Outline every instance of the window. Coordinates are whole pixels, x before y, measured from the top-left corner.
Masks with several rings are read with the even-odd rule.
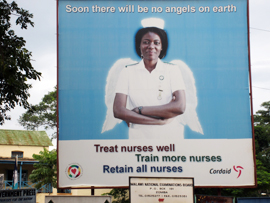
[[[57,193],[71,193],[71,189],[57,189]]]
[[[21,179],[22,182],[27,181],[28,181],[28,171],[26,170],[22,170]],[[13,180],[13,170],[8,170],[7,173],[7,180]],[[19,182],[20,175],[20,171],[18,168],[18,180]]]
[[[13,158],[17,157],[15,156],[18,155],[18,158],[23,158],[23,152],[21,151],[12,151],[11,156]]]
[[[22,180],[20,181],[24,182],[22,181],[27,181],[28,180],[28,176],[27,172],[29,171],[23,170],[22,171],[22,177],[21,175]]]

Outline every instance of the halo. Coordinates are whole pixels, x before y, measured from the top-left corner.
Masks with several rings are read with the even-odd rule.
[[[163,19],[159,18],[145,18],[147,19],[143,19],[141,22],[141,23],[144,28],[147,27],[156,27],[161,29],[165,29],[164,28],[165,23]]]

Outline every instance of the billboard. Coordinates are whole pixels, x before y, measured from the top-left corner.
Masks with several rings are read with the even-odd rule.
[[[240,186],[251,187],[256,185],[253,143],[253,131],[250,106],[248,15],[248,0],[210,0],[200,1],[196,0],[160,1],[124,1],[58,0],[58,152],[58,187],[99,187],[128,186],[128,176],[167,177],[194,177],[194,186],[199,187],[236,187]],[[152,69],[150,64],[158,53],[158,58]],[[149,27],[155,27],[150,32]]]

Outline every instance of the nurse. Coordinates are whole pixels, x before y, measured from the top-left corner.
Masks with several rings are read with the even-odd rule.
[[[186,102],[185,91],[185,87],[181,72],[176,65],[165,63],[160,60],[166,56],[168,45],[167,33],[162,29],[154,26],[142,28],[138,31],[135,37],[135,45],[137,54],[143,59],[138,63],[129,65],[124,68],[120,74],[116,88],[116,93],[113,106],[113,113],[116,118],[124,120],[129,125],[129,139],[142,139],[146,138],[150,139],[163,138],[179,138],[183,139],[184,126],[177,122],[175,117],[179,116],[185,112]]]

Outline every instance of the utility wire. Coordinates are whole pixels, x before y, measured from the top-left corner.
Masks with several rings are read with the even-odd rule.
[[[261,89],[270,90],[269,88],[264,88],[260,87],[252,86],[253,88],[257,88]]]
[[[270,32],[270,30],[261,29],[257,28],[250,27],[250,29],[260,30],[261,31]],[[269,90],[270,90],[269,88],[266,88],[253,86],[251,87],[260,89]]]
[[[270,32],[270,30],[261,29],[257,28],[250,27],[250,29],[260,30],[261,31]]]

